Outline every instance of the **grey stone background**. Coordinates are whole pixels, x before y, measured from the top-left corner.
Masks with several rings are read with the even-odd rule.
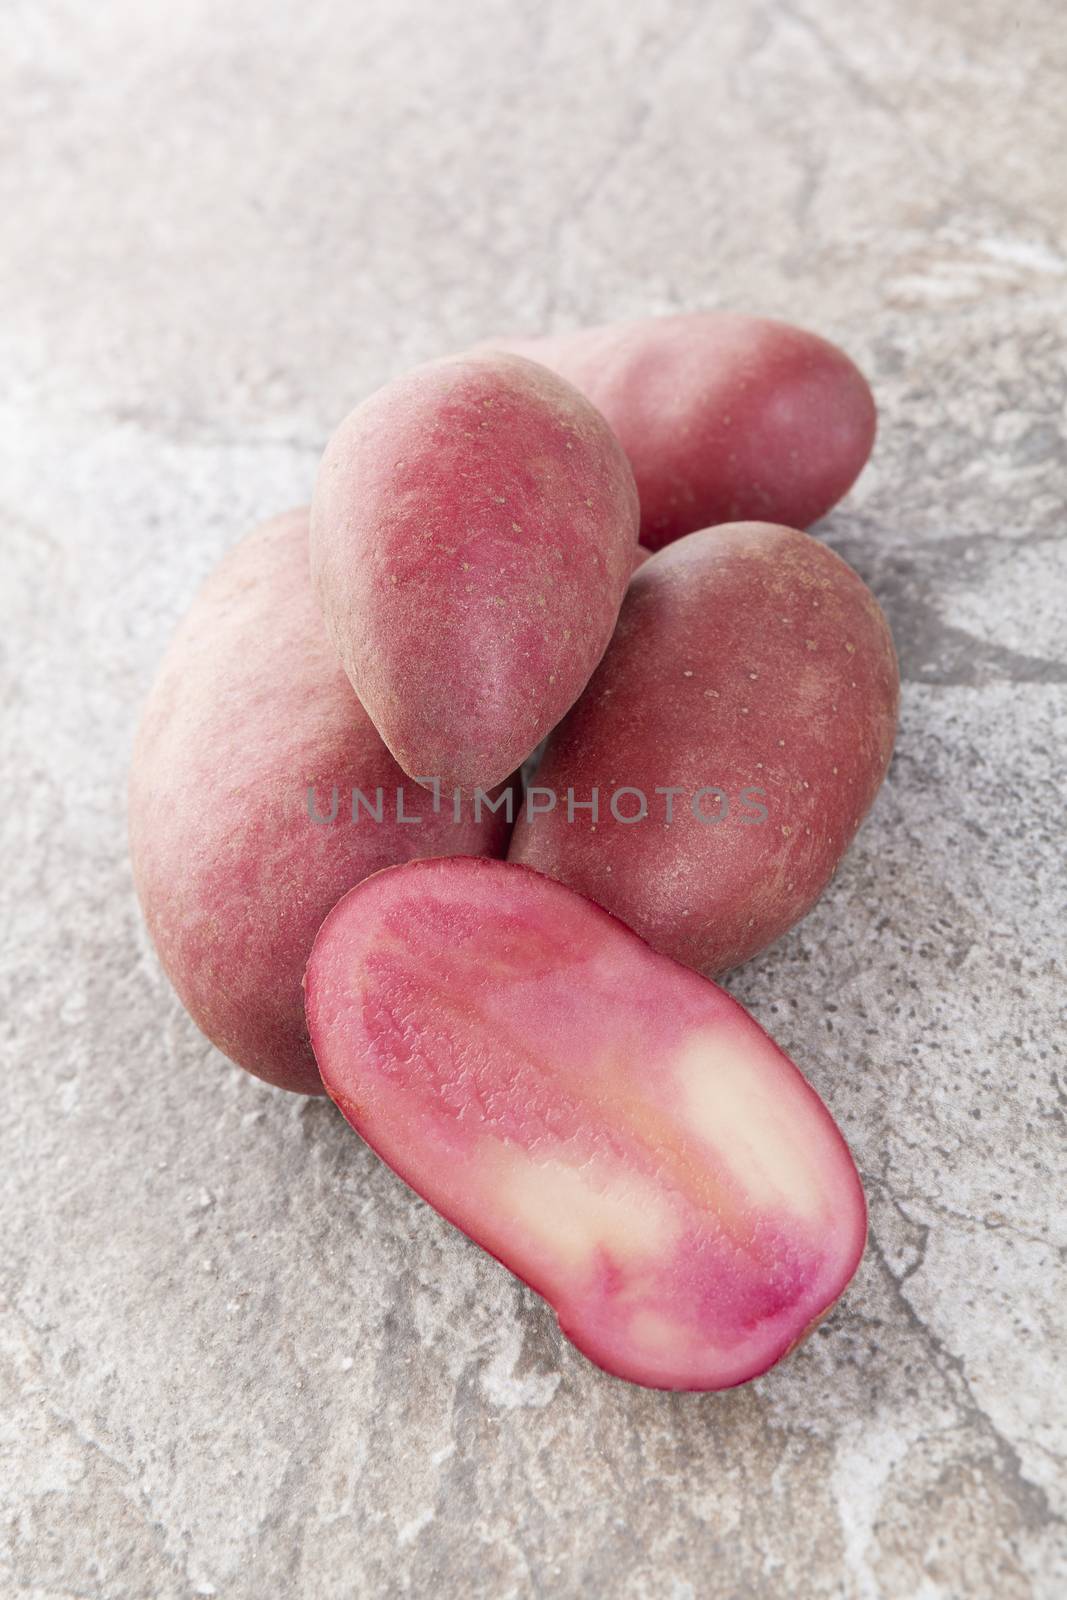
[[[1067,39],[1060,0],[760,0],[750,5],[654,0],[397,0],[391,4],[9,0],[3,9],[0,304],[4,863],[1,1024],[7,1069],[0,1132],[0,1592],[33,1600],[264,1600],[388,1595],[1009,1600],[1066,1593],[1064,1434],[1064,847],[1067,206]],[[324,437],[353,401],[404,365],[488,334],[714,304],[783,315],[839,338],[873,376],[883,421],[874,464],[820,532],[862,571],[891,614],[905,677],[901,738],[889,783],[831,891],[807,921],[730,984],[811,1075],[855,1148],[871,1200],[871,1246],[847,1300],[793,1360],[752,1386],[717,1397],[664,1397],[603,1377],[561,1340],[550,1312],[404,1190],[326,1106],[271,1092],[224,1063],[185,1019],[146,945],[124,855],[124,774],[134,719],[169,631],[209,566],[253,521],[306,498]]]

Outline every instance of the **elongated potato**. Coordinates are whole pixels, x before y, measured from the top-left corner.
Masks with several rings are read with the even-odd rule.
[[[551,1303],[568,1338],[609,1373],[649,1386],[704,1390],[736,1385],[763,1372],[796,1345],[842,1293],[863,1251],[866,1217],[863,1193],[846,1145],[814,1091],[750,1016],[715,985],[660,955],[594,904],[536,873],[502,863],[455,858],[396,867],[364,881],[330,913],[316,941],[305,978],[309,1027],[324,1083],[348,1121],[408,1184]]]
[[[148,927],[164,968],[196,1023],[220,1050],[253,1074],[289,1090],[323,1092],[306,1032],[300,979],[318,926],[338,897],[367,874],[410,857],[457,852],[504,854],[508,829],[504,808],[473,821],[473,807],[456,812],[443,795],[437,812],[429,792],[406,780],[361,707],[328,643],[313,598],[308,570],[306,509],[264,524],[235,548],[206,582],[170,645],[149,698],[136,740],[130,777],[129,824],[135,882]]]
[[[870,455],[876,426],[875,404],[863,375],[840,349],[815,335],[782,322],[721,312],[702,312],[605,325],[558,336],[493,341],[493,345],[543,362],[579,388],[607,418],[630,458],[641,499],[641,542],[654,550],[694,530],[733,520],[760,519],[806,528],[845,495]]]
[[[327,628],[357,693],[401,767],[415,779],[434,776],[465,789],[496,783],[515,770],[579,695],[609,641],[636,551],[637,493],[623,451],[602,418],[570,385],[537,364],[491,352],[437,362],[408,373],[370,397],[342,423],[327,449],[316,483],[312,511],[312,571]]]
[[[804,532],[749,522],[695,533],[659,553],[634,574],[611,647],[579,702],[551,737],[513,836],[509,858],[533,866],[588,895],[625,920],[656,948],[711,976],[749,958],[802,917],[825,887],[874,798],[892,755],[898,700],[898,671],[889,628],[874,597],[846,562]]]

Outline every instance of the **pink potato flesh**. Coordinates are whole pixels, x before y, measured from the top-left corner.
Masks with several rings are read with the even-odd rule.
[[[313,577],[330,636],[360,699],[401,767],[414,778],[436,777],[466,790],[499,781],[515,770],[579,695],[608,643],[633,563],[637,537],[637,495],[627,460],[605,421],[579,393],[543,366],[494,352],[436,362],[406,374],[371,396],[342,423],[327,448],[314,489],[311,543]]]
[[[718,1390],[758,1376],[794,1347],[842,1294],[862,1255],[867,1224],[863,1192],[846,1144],[815,1092],[751,1017],[718,987],[659,954],[593,903],[534,872],[504,863],[455,858],[394,868],[365,881],[334,908],[316,940],[305,979],[310,1033],[326,1088],[352,1126],[411,1187],[553,1305],[565,1335],[607,1372],[640,1384],[671,1389]]]
[[[408,781],[379,738],[331,651],[313,600],[308,569],[308,512],[303,509],[270,521],[243,540],[208,579],[169,647],[147,704],[136,741],[130,778],[129,825],[135,884],[161,963],[198,1026],[227,1056],[258,1077],[291,1091],[323,1093],[306,1030],[301,979],[317,928],[341,895],[368,874],[414,856],[462,852],[504,854],[508,827],[503,808],[475,823],[467,806],[458,825],[445,795],[436,814],[431,793]],[[375,806],[382,787],[380,824],[361,807],[357,824],[351,821],[352,789],[359,788]],[[318,816],[329,817],[336,785],[338,810],[334,824],[314,824],[308,811],[308,785],[313,786]],[[403,785],[404,814],[416,822],[396,822],[396,791]]]
[[[660,552],[634,573],[611,646],[581,699],[549,739],[533,782],[544,791],[519,813],[508,856],[553,876],[608,908],[663,952],[711,977],[751,957],[800,919],[824,890],[882,783],[892,752],[898,704],[898,670],[889,627],[875,599],[856,573],[826,546],[802,532],[765,524],[735,524],[695,533]],[[620,796],[613,815],[611,797],[624,786],[642,791],[648,814],[640,819],[640,797]],[[586,807],[598,789],[598,816]]]
[[[877,423],[873,398],[864,376],[839,348],[809,332],[778,321],[722,312],[700,312],[605,325],[558,336],[493,340],[493,346],[541,361],[575,385],[606,416],[630,459],[641,500],[641,542],[655,550],[694,530],[727,521],[759,519],[805,528],[827,512],[849,490],[871,453]]]

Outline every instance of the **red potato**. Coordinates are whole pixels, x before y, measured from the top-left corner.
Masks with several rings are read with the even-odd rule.
[[[437,814],[430,793],[405,780],[356,698],[323,633],[308,574],[306,509],[285,515],[257,529],[231,552],[205,584],[171,643],[148,701],[136,740],[130,778],[129,823],[135,882],[148,927],[165,970],[196,1023],[220,1050],[251,1073],[285,1089],[321,1094],[322,1086],[307,1036],[301,980],[316,930],[339,896],[369,873],[411,857],[458,852],[504,854],[508,830],[504,808],[474,824],[471,809],[462,808],[460,824],[445,797]],[[352,789],[360,789],[383,819],[379,822],[357,801],[359,821],[351,821]],[[319,818],[337,814],[333,824],[311,820],[309,785]],[[397,789],[403,793],[405,823],[396,821]]]
[[[749,522],[695,533],[656,555],[633,576],[611,647],[580,700],[550,739],[513,835],[508,859],[534,866],[587,895],[626,921],[655,947],[711,977],[754,955],[802,917],[826,886],[883,780],[893,747],[898,701],[898,669],[888,624],[870,591],[842,559],[804,532]],[[598,816],[588,808],[597,789]]]
[[[608,644],[633,562],[637,536],[637,493],[623,451],[602,418],[574,389],[536,363],[491,353],[438,361],[410,372],[371,396],[343,422],[328,446],[314,489],[311,540],[313,577],[330,636],[357,693],[399,764],[416,780],[434,776],[466,790],[498,782],[517,768],[577,697]]]
[[[842,350],[815,335],[782,322],[722,312],[701,312],[606,325],[557,336],[498,340],[493,345],[544,363],[575,385],[606,416],[630,459],[641,500],[641,542],[655,550],[690,532],[722,522],[757,518],[805,528],[827,512],[851,487],[872,451],[876,424],[875,404],[866,380]]]
[[[656,1388],[724,1389],[759,1375],[792,1349],[840,1297],[864,1250],[867,1210],[856,1169],[832,1118],[802,1076],[742,1007],[713,984],[659,954],[593,903],[538,874],[504,863],[455,858],[393,868],[363,882],[332,911],[315,941],[305,980],[310,1033],[327,1090],[351,1125],[411,1187],[553,1305],[565,1336],[613,1375]]]

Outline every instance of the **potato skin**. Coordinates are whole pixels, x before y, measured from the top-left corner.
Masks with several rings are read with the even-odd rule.
[[[325,453],[312,498],[311,569],[329,635],[359,697],[400,765],[415,779],[434,776],[465,789],[497,782],[515,770],[578,696],[608,644],[633,562],[637,542],[638,498],[626,457],[603,419],[576,390],[536,363],[493,352],[438,361],[408,373],[371,396],[340,425]]]
[[[803,916],[825,887],[878,791],[892,754],[898,703],[898,668],[889,628],[875,598],[844,560],[805,533],[769,524],[742,523],[694,533],[658,554],[634,574],[611,646],[587,690],[549,741],[534,783],[557,794],[555,810],[518,820],[508,855],[581,891],[627,922],[656,948],[711,977],[753,956]],[[610,794],[621,785],[644,790],[650,808],[644,820],[620,824],[609,810]],[[691,796],[705,786],[718,786],[728,797],[723,821],[702,822],[693,813]],[[586,809],[567,821],[566,790],[584,802],[595,785],[602,793],[597,827]],[[670,825],[657,787],[678,786]],[[699,808],[711,818],[722,813],[722,801],[706,795]],[[619,808],[636,814],[639,802],[629,798]],[[746,803],[742,790],[762,792]]]
[[[360,705],[330,648],[311,592],[307,509],[279,517],[255,530],[230,552],[204,585],[170,644],[146,706],[135,743],[129,786],[129,830],[136,890],[162,965],[197,1025],[231,1059],[265,1081],[304,1094],[323,1093],[304,1022],[302,975],[319,924],[341,895],[373,871],[416,857],[452,853],[503,855],[508,829],[503,812],[455,824],[446,798],[435,816],[431,794],[406,781]],[[358,787],[372,799],[383,785],[383,822],[351,821],[351,790]],[[314,784],[319,815],[329,816],[334,784],[338,789],[337,821],[318,825],[309,817],[307,788]],[[404,784],[406,814],[422,816],[418,825],[395,822],[395,788]]]
[[[494,347],[512,350],[548,365],[580,389],[607,418],[630,459],[641,499],[641,543],[655,550],[694,530],[729,521],[761,519],[804,529],[823,515],[850,489],[872,450],[876,425],[875,405],[867,381],[842,350],[811,333],[779,321],[722,312],[699,312],[601,326],[559,336],[493,341]]]

